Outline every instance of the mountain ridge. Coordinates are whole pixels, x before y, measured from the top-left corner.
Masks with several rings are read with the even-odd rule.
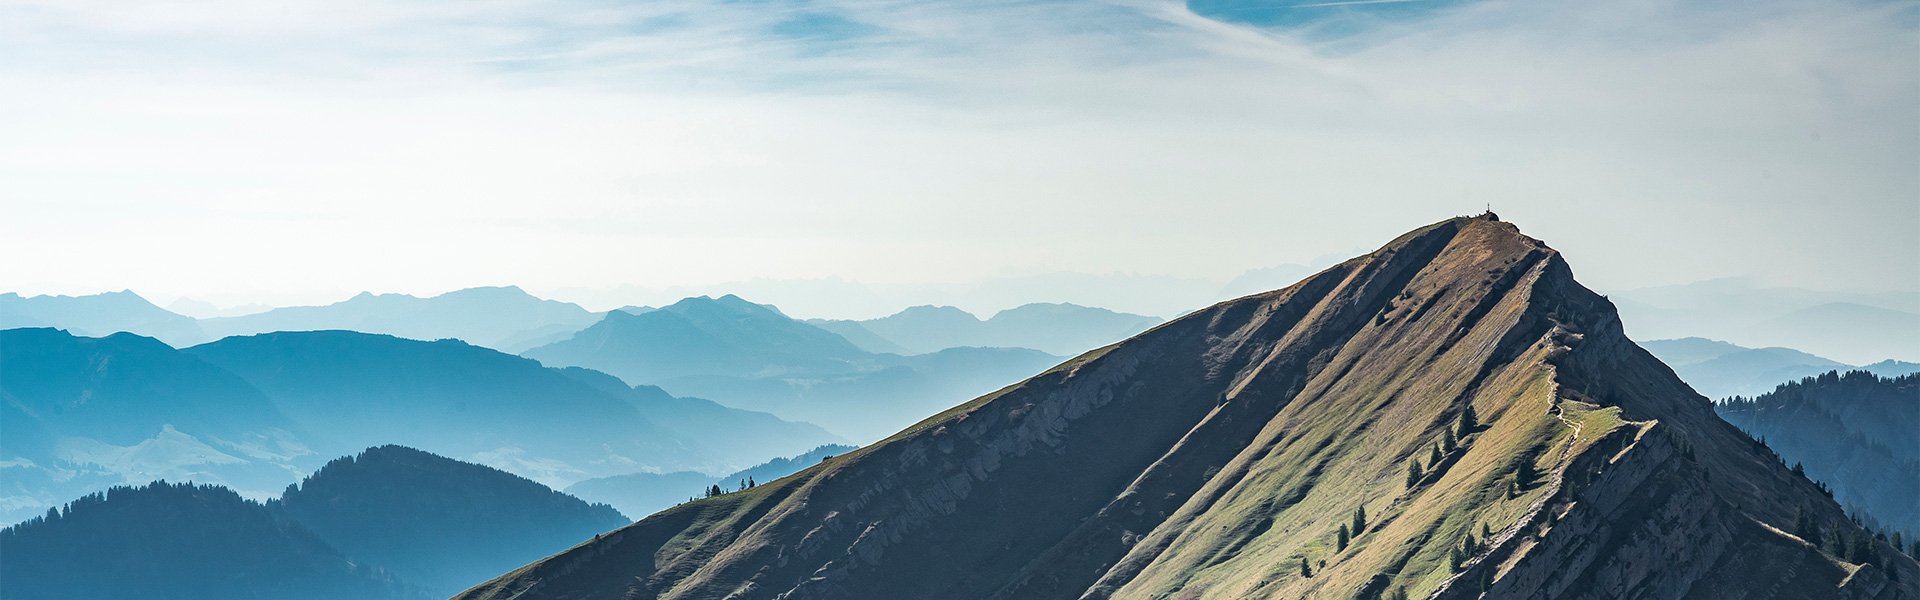
[[[1883,598],[1915,595],[1920,565],[1879,545],[1852,564],[1823,554],[1785,532],[1800,518],[1857,538],[1863,534],[1831,500],[1723,420],[1665,366],[1627,339],[1611,303],[1578,284],[1560,253],[1487,214],[1428,225],[1286,288],[1213,305],[943,412],[876,443],[758,488],[679,506],[470,590],[459,598],[1108,598],[1383,597],[1387,595],[1602,598],[1630,589],[1713,598],[1769,586],[1788,596]]]

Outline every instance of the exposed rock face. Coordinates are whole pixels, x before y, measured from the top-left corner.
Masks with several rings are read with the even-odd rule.
[[[1578,285],[1558,253],[1490,216],[1437,223],[1282,290],[1221,303],[945,412],[875,444],[760,488],[679,506],[468,591],[462,598],[1376,598],[1403,591],[1411,596],[1547,598],[1913,598],[1920,565],[1881,544],[1872,566],[1843,562],[1789,534],[1802,513],[1832,534],[1860,535],[1832,501],[1727,424],[1663,365],[1624,338],[1611,303]]]

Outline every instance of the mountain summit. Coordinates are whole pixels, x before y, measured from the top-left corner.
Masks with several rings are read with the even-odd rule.
[[[1289,287],[1208,307],[937,415],[882,441],[756,488],[683,504],[467,591],[461,598],[1396,598],[1765,598],[1910,598],[1920,595],[1920,565],[1869,536],[1817,487],[1723,420],[1664,365],[1626,338],[1612,303],[1576,283],[1561,254],[1487,214],[1429,225]]]

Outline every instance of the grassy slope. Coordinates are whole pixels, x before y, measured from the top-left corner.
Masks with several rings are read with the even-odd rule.
[[[1793,505],[1818,504],[1810,486],[1752,452],[1663,366],[1625,340],[1609,303],[1574,283],[1558,255],[1503,223],[1459,218],[1415,231],[1373,254],[1331,268],[1290,288],[1216,305],[926,420],[892,437],[748,494],[685,505],[498,581],[473,598],[514,597],[504,591],[544,585],[533,597],[758,598],[787,593],[794,597],[1038,598],[1363,597],[1399,586],[1419,596],[1448,586],[1448,555],[1469,533],[1514,531],[1484,564],[1506,574],[1519,566],[1566,563],[1576,577],[1638,573],[1606,552],[1652,557],[1675,548],[1631,546],[1664,541],[1648,509],[1676,510],[1714,543],[1735,541],[1778,555],[1775,564],[1812,564],[1799,585],[1831,588],[1840,573],[1750,522],[1791,523]],[[1408,461],[1420,459],[1469,403],[1484,423],[1458,451],[1409,491],[1403,483]],[[1709,449],[1699,460],[1670,464],[1673,444],[1635,450],[1656,426],[1664,439],[1697,439]],[[1334,530],[1364,503],[1371,523],[1345,552],[1333,551]],[[1506,490],[1519,461],[1531,461],[1543,477],[1511,498]],[[1577,524],[1536,540],[1541,506]],[[1563,546],[1582,543],[1581,527],[1591,528],[1600,563]],[[1658,504],[1608,503],[1645,483]],[[1563,487],[1554,473],[1570,462],[1583,466]],[[1700,561],[1737,559],[1722,543]],[[1699,581],[1681,573],[1656,585],[1689,586]],[[1613,484],[1592,484],[1599,471],[1620,471]],[[1589,483],[1615,496],[1575,495]],[[1315,577],[1297,573],[1302,556],[1314,563]],[[596,594],[552,593],[596,586]],[[1829,501],[1821,518],[1839,518]]]

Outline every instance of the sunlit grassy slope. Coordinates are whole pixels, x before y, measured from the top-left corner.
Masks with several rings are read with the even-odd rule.
[[[1721,420],[1664,366],[1626,339],[1610,302],[1578,285],[1561,255],[1494,218],[1454,219],[1420,229],[1285,289],[1220,303],[939,414],[882,441],[759,489],[684,505],[473,589],[467,598],[924,598],[1211,598],[1554,597],[1558,598],[1913,597],[1920,570],[1906,557],[1841,561],[1779,531],[1805,513],[1833,532],[1857,533],[1834,503]],[[1363,507],[1366,519],[1345,549],[1338,533]],[[1414,462],[1424,476],[1408,482]]]

